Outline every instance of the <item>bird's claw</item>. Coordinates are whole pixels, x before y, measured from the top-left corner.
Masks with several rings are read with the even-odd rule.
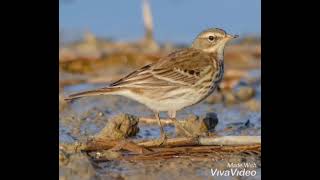
[[[168,138],[166,134],[164,132],[163,135],[162,133],[160,137],[157,141],[157,145],[160,146],[165,144]]]
[[[182,127],[180,127],[180,128],[187,137],[194,137],[189,131]]]
[[[191,133],[182,126],[179,122],[175,121],[175,123],[176,127],[177,127],[181,130],[182,130],[184,134],[188,137],[193,137],[193,134]]]

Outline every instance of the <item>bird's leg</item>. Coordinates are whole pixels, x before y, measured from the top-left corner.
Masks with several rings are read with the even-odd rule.
[[[221,87],[218,85],[217,86],[217,92],[221,93],[222,91]]]
[[[220,93],[222,97],[222,102],[224,103],[226,99],[226,97],[224,93],[219,84],[218,84],[216,88],[217,89],[217,93]]]
[[[167,137],[167,136],[164,131],[163,127],[160,120],[159,112],[155,112],[155,116],[157,120],[160,127],[160,134],[159,145],[162,145],[165,141],[166,143]]]
[[[172,120],[176,127],[177,127],[184,132],[184,134],[188,136],[188,137],[192,137],[192,134],[187,130],[177,121],[176,116],[176,111],[168,111],[169,118]]]

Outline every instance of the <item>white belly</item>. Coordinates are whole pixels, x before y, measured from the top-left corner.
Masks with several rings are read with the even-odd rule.
[[[179,98],[165,98],[162,100],[151,99],[143,96],[138,95],[129,91],[123,91],[116,94],[121,95],[129,98],[139,102],[145,105],[151,109],[155,111],[167,111],[172,110],[177,111],[186,107],[194,104],[200,101],[204,97],[198,97],[200,96],[190,89],[184,89],[186,90],[173,91],[170,95],[170,96],[174,96],[174,94],[180,94]]]

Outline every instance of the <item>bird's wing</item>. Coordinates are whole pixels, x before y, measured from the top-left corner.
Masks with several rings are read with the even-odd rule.
[[[137,80],[145,78],[143,77],[148,77],[150,73],[150,68],[152,65],[153,64],[149,64],[145,66],[132,72],[126,76],[110,84],[110,86],[119,86],[132,83],[136,81]]]
[[[207,54],[195,49],[182,49],[174,52],[162,58],[156,63],[147,65],[135,71],[115,82],[109,85],[112,87],[125,87],[156,86],[170,86],[178,84],[183,85],[192,85],[194,84],[205,75],[208,71],[213,69],[212,57]]]
[[[152,68],[152,73],[156,78],[174,83],[177,83],[183,85],[193,85],[210,71],[214,70],[215,63],[213,63],[214,57],[210,55],[199,50],[193,49],[184,49],[172,53],[162,59],[156,64]]]
[[[218,66],[213,62],[215,62],[214,57],[206,53],[201,52],[200,50],[190,49],[186,49],[182,50],[176,51],[162,58],[158,62],[151,64],[147,65],[131,73],[117,81],[112,83],[108,86],[100,89],[77,93],[71,95],[66,99],[70,100],[76,98],[87,96],[99,95],[104,94],[111,93],[118,90],[122,88],[145,88],[143,89],[149,88],[153,89],[158,88],[165,87],[163,88],[171,87],[175,88],[179,86],[191,86],[201,81],[202,78],[210,73],[214,73]]]

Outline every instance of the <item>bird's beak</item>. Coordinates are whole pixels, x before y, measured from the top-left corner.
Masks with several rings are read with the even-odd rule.
[[[227,34],[226,38],[227,37],[229,39],[234,39],[240,37],[237,35],[233,35]]]

